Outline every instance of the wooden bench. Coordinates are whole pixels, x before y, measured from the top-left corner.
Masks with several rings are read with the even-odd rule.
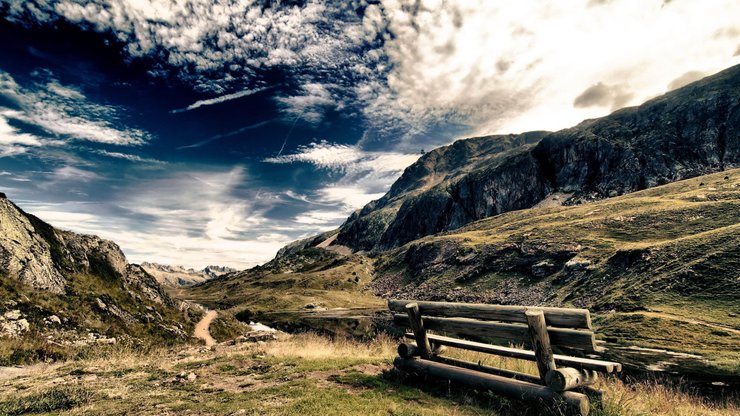
[[[594,335],[589,311],[585,309],[538,307],[397,300],[389,300],[388,305],[393,314],[394,324],[413,330],[404,336],[415,343],[402,343],[398,349],[399,356],[393,363],[400,370],[423,373],[484,389],[488,389],[511,398],[538,401],[557,407],[570,414],[588,415],[590,407],[589,397],[583,392],[599,393],[588,386],[597,381],[597,373],[619,373],[622,367],[620,363],[553,353],[553,346],[565,350],[577,350],[591,354],[602,352]],[[444,356],[445,346],[536,362],[539,376],[498,368]],[[510,345],[530,345],[532,350],[497,345],[441,335],[448,334]]]

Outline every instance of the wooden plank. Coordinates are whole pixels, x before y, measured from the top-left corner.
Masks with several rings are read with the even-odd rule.
[[[529,343],[531,339],[527,325],[485,321],[467,318],[445,318],[424,316],[424,327],[428,330],[432,330],[466,336],[471,336],[479,338],[486,338],[499,339],[514,343]],[[561,328],[547,328],[551,344],[569,348],[579,349],[589,352],[597,352],[602,350],[595,345],[594,333],[590,331]],[[408,317],[404,315],[394,314],[394,323],[400,326],[411,327]]]
[[[533,349],[535,354],[536,361],[542,384],[547,384],[546,378],[549,372],[555,370],[556,366],[550,342],[547,328],[545,322],[544,313],[541,311],[527,311],[525,314],[528,321],[528,326],[532,342]]]
[[[588,415],[590,405],[588,397],[583,394],[572,392],[557,393],[548,387],[510,378],[495,375],[423,359],[413,358],[405,359],[398,356],[394,362],[395,366],[400,369],[425,373],[437,377],[455,381],[479,388],[491,390],[499,394],[516,399],[534,401],[542,401],[551,405],[560,406],[564,404],[570,414],[575,414],[584,416]]]
[[[534,352],[518,348],[504,347],[449,337],[433,334],[428,334],[428,340],[436,345],[441,345],[507,357],[532,361],[536,359]],[[621,372],[622,366],[620,363],[554,354],[554,358],[557,365],[582,369],[598,371],[606,373]],[[411,339],[415,337],[411,334],[406,334],[406,338]]]
[[[434,361],[482,372],[524,381],[536,384],[540,384],[540,380],[538,376],[499,368],[483,365],[482,364],[443,356],[435,356],[430,360]]]
[[[422,357],[427,358],[431,355],[431,348],[418,306],[416,303],[410,303],[405,306],[407,314],[407,318],[412,330],[415,335],[417,347]]]
[[[457,317],[519,323],[527,323],[525,314],[526,310],[543,310],[548,327],[555,327],[585,329],[592,329],[590,313],[587,309],[519,306],[515,305],[501,305],[422,301],[398,300],[390,299],[388,303],[389,309],[396,312],[405,313],[405,305],[413,302],[418,304],[421,314],[425,316]]]

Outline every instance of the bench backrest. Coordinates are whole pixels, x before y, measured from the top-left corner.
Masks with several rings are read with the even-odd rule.
[[[433,331],[488,340],[492,339],[514,344],[532,342],[525,311],[541,310],[544,314],[548,334],[552,345],[592,352],[603,351],[596,344],[589,311],[585,309],[518,306],[418,301],[406,300],[388,300],[389,310],[394,311],[394,324],[410,328],[410,321],[406,311],[406,305],[410,303],[418,304],[419,313],[423,318],[424,328]]]

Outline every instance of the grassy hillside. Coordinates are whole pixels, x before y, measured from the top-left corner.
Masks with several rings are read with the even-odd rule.
[[[711,361],[719,370],[737,374],[740,355],[740,232],[740,169],[680,181],[660,187],[583,205],[531,209],[512,212],[476,222],[456,231],[418,240],[381,256],[376,265],[375,289],[386,296],[504,303],[566,305],[590,308],[598,313],[597,324],[609,340],[693,353]]]
[[[243,321],[258,320],[282,327],[310,327],[316,329],[334,327],[326,319],[309,324],[303,322],[304,318],[314,318],[318,315],[328,319],[334,319],[346,309],[377,309],[385,307],[384,301],[373,294],[369,287],[373,277],[373,260],[360,254],[346,255],[319,248],[307,248],[252,269],[212,280],[192,287],[182,288],[172,294],[180,298],[192,300],[208,307],[225,311],[221,315],[234,316]],[[361,328],[347,328],[353,333],[360,334]]]
[[[84,355],[113,343],[136,349],[147,349],[154,345],[167,345],[187,341],[201,312],[193,309],[178,310],[172,306],[160,304],[138,296],[123,287],[120,282],[111,282],[94,275],[81,273],[68,276],[67,294],[60,295],[33,289],[13,279],[0,277],[0,316],[17,310],[29,324],[31,330],[16,337],[0,337],[0,366],[41,361],[55,360]]]

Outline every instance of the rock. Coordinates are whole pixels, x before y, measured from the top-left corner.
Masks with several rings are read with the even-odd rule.
[[[0,336],[12,338],[17,338],[30,329],[30,323],[25,319],[18,319],[16,320],[11,320],[0,322]]]
[[[531,271],[533,276],[540,278],[545,277],[553,273],[557,270],[557,265],[549,260],[544,260],[531,266]]]
[[[564,268],[566,272],[576,272],[585,270],[593,263],[589,260],[585,259],[578,259],[574,258],[565,263]]]
[[[113,345],[117,343],[117,339],[112,337],[113,338],[100,338],[96,339],[96,343],[98,344],[107,345]]]
[[[58,316],[54,315],[48,316],[50,317],[45,318],[45,323],[46,321],[47,325],[61,325],[61,320]]]
[[[108,309],[107,305],[99,298],[96,298],[96,304],[98,308],[102,311],[107,311]]]
[[[327,308],[323,306],[323,303],[313,302],[311,303],[305,304],[303,308],[308,310],[312,310],[319,311],[327,310]]]
[[[12,311],[7,311],[4,315],[4,317],[8,320],[17,320],[21,318],[22,317],[22,313],[18,310],[10,310]]]
[[[197,375],[195,373],[191,372],[188,373],[184,371],[181,372],[175,377],[175,381],[180,383],[187,382],[193,382],[197,379]]]

